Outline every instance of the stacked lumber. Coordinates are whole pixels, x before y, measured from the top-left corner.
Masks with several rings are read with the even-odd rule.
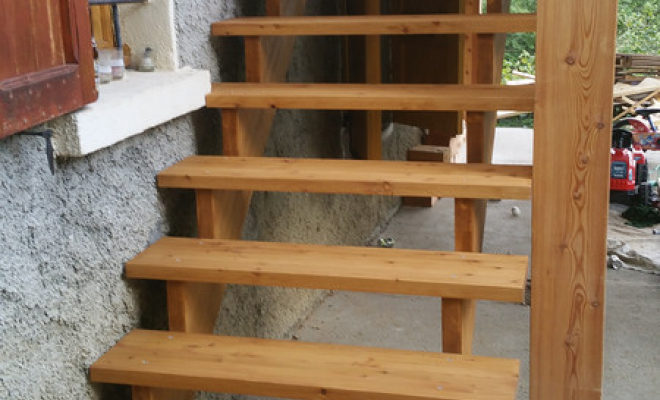
[[[652,107],[660,98],[660,79],[650,78],[647,78],[634,85],[618,82],[614,86],[614,90],[613,95],[615,107],[620,107],[620,112],[613,120],[615,121],[629,114],[635,115],[635,110],[639,108]]]
[[[660,77],[660,55],[628,54],[623,54],[619,53],[616,57],[616,81],[628,83],[639,82],[648,77]]]

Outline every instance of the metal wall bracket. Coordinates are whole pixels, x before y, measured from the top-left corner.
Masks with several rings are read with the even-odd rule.
[[[26,131],[18,133],[17,135],[32,136],[38,136],[44,138],[46,143],[46,155],[50,171],[53,176],[55,172],[54,159],[54,149],[52,139],[54,132],[50,129],[48,129],[44,131]]]

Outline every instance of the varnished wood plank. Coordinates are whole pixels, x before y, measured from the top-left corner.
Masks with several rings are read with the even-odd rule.
[[[365,37],[365,48],[366,52],[365,57],[366,79],[366,83],[371,84],[382,84],[382,65],[381,61],[382,55],[381,46],[381,36],[377,35],[370,35]],[[382,112],[379,110],[366,111],[366,143],[367,159],[372,160],[378,160],[382,159]],[[381,0],[366,0],[365,5],[365,10],[368,15],[380,15],[381,11]]]
[[[91,42],[91,35],[89,15],[89,5],[87,0],[69,0],[61,2],[62,30],[61,34],[62,38],[64,61],[68,64],[76,64],[78,67],[77,77],[80,87],[80,94],[83,102],[80,106],[96,101],[98,94],[96,90],[93,60],[93,48],[89,45]]]
[[[35,3],[29,0],[27,1],[10,1],[11,18],[13,22],[12,27],[11,44],[14,48],[14,58],[12,62],[17,67],[16,71],[17,75],[32,73],[39,71],[37,59],[37,55],[41,50],[36,44],[32,29],[35,25],[46,21],[38,19],[35,13]]]
[[[220,309],[226,285],[210,283],[174,281],[168,283],[168,307],[171,329],[180,331],[208,333],[212,332]],[[249,208],[251,191],[197,190],[197,209],[198,235],[202,238],[240,239],[245,218]],[[262,154],[270,131],[275,112],[274,110],[251,110],[239,109],[223,111],[223,153],[229,156],[257,156]],[[256,38],[252,37],[245,40],[246,68],[246,79],[253,83],[277,81],[283,80],[291,60],[294,38]],[[304,12],[306,0],[267,0],[266,5],[268,15],[298,15]],[[187,400],[193,397],[194,392],[153,389],[147,392],[157,400]]]
[[[539,1],[539,26],[537,60],[537,107],[535,116],[534,159],[533,243],[532,250],[531,400],[597,400],[601,398],[603,362],[603,344],[609,163],[615,47],[617,4],[616,0]]]
[[[186,283],[179,281],[169,281],[168,286],[168,302],[169,324],[171,330],[183,332],[206,333],[212,332],[217,318],[217,314],[223,298],[224,286],[198,282]],[[225,214],[223,199],[218,193],[208,190],[199,190],[196,192],[198,236],[202,238],[240,238],[240,230],[226,220],[232,221],[230,214]]]
[[[93,35],[96,41],[98,48],[111,48],[116,47],[114,41],[115,40],[114,33],[112,9],[113,8],[109,5],[90,6],[90,16],[92,20],[92,25]]]
[[[420,145],[412,148],[407,151],[407,161],[450,162],[450,149],[446,147],[424,145]],[[439,198],[436,197],[404,197],[402,200],[403,205],[415,207],[433,207]]]
[[[12,36],[13,34],[14,19],[12,18],[13,14],[13,2],[6,0],[2,0],[0,3],[0,23],[3,28],[0,31],[0,41],[3,45],[0,48],[0,59],[5,60],[14,60],[16,51]],[[0,62],[0,81],[14,77],[17,75],[17,64],[6,62]]]
[[[187,159],[161,172],[158,176],[158,182],[160,187],[224,190],[248,190],[378,195],[458,197],[465,198],[497,198],[530,199],[531,168],[526,166],[511,166],[472,164],[441,164],[416,162],[267,158],[194,156]]]
[[[446,298],[442,300],[442,319],[443,341],[443,351],[446,353],[451,353],[467,355],[472,354],[476,305],[474,300],[466,300],[454,298]]]
[[[130,333],[91,367],[91,380],[98,382],[163,387],[311,400],[321,398],[332,400],[358,399],[409,400],[514,400],[517,387],[519,364],[517,360],[501,359],[362,347],[247,338],[213,336],[137,330]]]
[[[473,341],[476,310],[476,302],[468,299],[450,298],[442,298],[442,331],[443,351],[448,353],[471,354]],[[459,251],[480,252],[482,248],[482,241],[479,232],[483,230],[481,215],[482,201],[474,199],[464,199],[456,198],[454,212],[454,226],[455,250]],[[494,83],[490,81],[480,82],[480,72],[492,67],[489,62],[485,65],[479,61],[485,61],[491,54],[491,49],[486,48],[487,54],[480,54],[478,35],[474,33],[467,33],[462,39],[462,84]],[[473,116],[483,116],[482,112],[467,111],[464,115],[464,119],[466,134],[466,153],[467,162],[484,162],[480,154],[478,161],[475,157],[475,150],[483,149],[484,132],[483,126],[474,123]],[[464,16],[483,16],[481,12],[482,0],[463,0],[461,5]]]
[[[497,41],[494,34],[474,34],[465,39],[469,44],[465,48],[465,57],[471,59],[465,65],[464,79],[473,84],[494,84],[500,82],[502,65],[495,60],[504,56],[504,41]],[[453,299],[443,299],[443,351],[466,354],[471,354],[475,322],[476,304],[473,300]],[[487,205],[484,199],[455,199],[455,251],[481,252],[483,248],[483,239]],[[496,114],[492,112],[478,112],[468,111],[466,115],[467,147],[467,163],[476,163],[491,164],[492,158],[496,121]],[[509,12],[508,0],[488,0],[487,5],[487,13]],[[464,5],[464,13],[476,15],[481,12],[479,1],[467,1]]]
[[[258,17],[231,19],[214,23],[212,27],[212,34],[219,36],[266,36],[309,35],[407,35],[440,34],[495,33],[524,32],[534,32],[536,28],[536,16],[531,14],[501,15],[466,15],[454,14],[410,15],[375,15],[343,16],[332,16],[282,17],[274,18]]]
[[[527,257],[517,256],[356,247],[309,245],[244,241],[188,239],[182,238],[164,238],[126,264],[127,277],[131,278],[269,286],[277,286],[387,293],[519,302],[523,300],[527,268]]]
[[[56,54],[53,54],[54,49],[53,42],[54,38],[50,36],[56,33],[52,31],[51,22],[48,7],[52,1],[39,1],[32,0],[24,2],[31,4],[32,10],[32,20],[29,26],[29,34],[34,42],[33,48],[29,50],[34,51],[35,65],[35,70],[41,70],[46,69],[63,64],[63,55],[61,49],[58,55],[61,61],[57,63]],[[23,50],[28,52],[28,49]]]
[[[34,0],[24,1],[2,0],[0,4],[0,22],[3,26],[0,30],[0,59],[4,61],[0,63],[0,81],[23,74],[31,73],[62,65],[64,64],[62,37],[62,18],[59,1],[40,1]]]
[[[380,85],[358,84],[258,84],[236,83],[216,83],[206,99],[207,106],[214,108],[256,108],[356,110],[468,110],[491,111],[502,109],[523,110],[534,110],[534,86],[470,85],[402,85],[398,84]]]
[[[344,83],[356,83],[360,84],[367,83],[367,36],[362,36],[348,35],[343,37],[345,44],[345,51],[344,58],[345,68]],[[350,147],[351,153],[355,158],[362,159],[369,159],[368,130],[368,126],[369,122],[366,111],[355,110],[346,113],[350,140]],[[363,16],[367,14],[368,1],[348,1],[344,0],[343,3],[344,10],[346,15]]]
[[[392,78],[394,83],[419,84],[460,84],[460,34],[446,35],[418,35],[412,36],[398,35],[392,36]],[[448,146],[452,138],[462,131],[462,113],[458,110],[419,112],[393,111],[394,122],[418,127],[424,131],[423,143],[429,145]],[[413,1],[405,0],[393,0],[392,5],[394,13],[408,15],[432,14],[449,15],[455,15],[460,13],[462,0],[417,0]]]
[[[168,300],[170,313],[171,329],[189,332],[209,332],[213,327],[222,298],[223,285],[171,282],[169,286]],[[197,190],[197,209],[198,235],[203,238],[214,238],[237,239],[241,237],[243,224],[249,207],[251,191]],[[263,151],[274,115],[273,110],[228,110],[223,113],[223,150],[226,155],[235,156],[239,155],[250,156],[260,155]],[[283,79],[290,60],[293,43],[288,39],[279,39],[271,41],[267,44],[258,38],[249,38],[246,42],[247,70],[246,77],[253,82],[264,82]],[[269,2],[269,12],[275,12],[282,7],[285,13],[300,13],[304,8],[305,1]]]

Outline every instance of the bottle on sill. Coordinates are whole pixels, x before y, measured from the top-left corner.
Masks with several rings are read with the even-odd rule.
[[[95,83],[97,93],[98,92],[100,88],[99,62],[99,54],[96,41],[94,37],[92,37],[92,42],[94,61]]]
[[[112,81],[112,49],[99,49],[99,71],[100,83],[104,84],[108,83]]]
[[[151,47],[146,47],[141,61],[138,70],[142,72],[153,72],[155,69],[152,58],[151,58],[153,50]]]
[[[114,80],[120,80],[124,78],[125,74],[125,69],[123,49],[119,48],[120,49],[113,49],[112,52],[111,62],[112,78]]]

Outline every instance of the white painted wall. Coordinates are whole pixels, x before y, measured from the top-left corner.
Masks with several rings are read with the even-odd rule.
[[[148,46],[154,50],[153,59],[156,69],[163,71],[174,71],[179,68],[176,32],[174,21],[174,7],[173,0],[150,0],[146,3],[140,4],[127,4],[119,6],[122,40],[132,48],[134,64],[140,62],[144,49]]]

